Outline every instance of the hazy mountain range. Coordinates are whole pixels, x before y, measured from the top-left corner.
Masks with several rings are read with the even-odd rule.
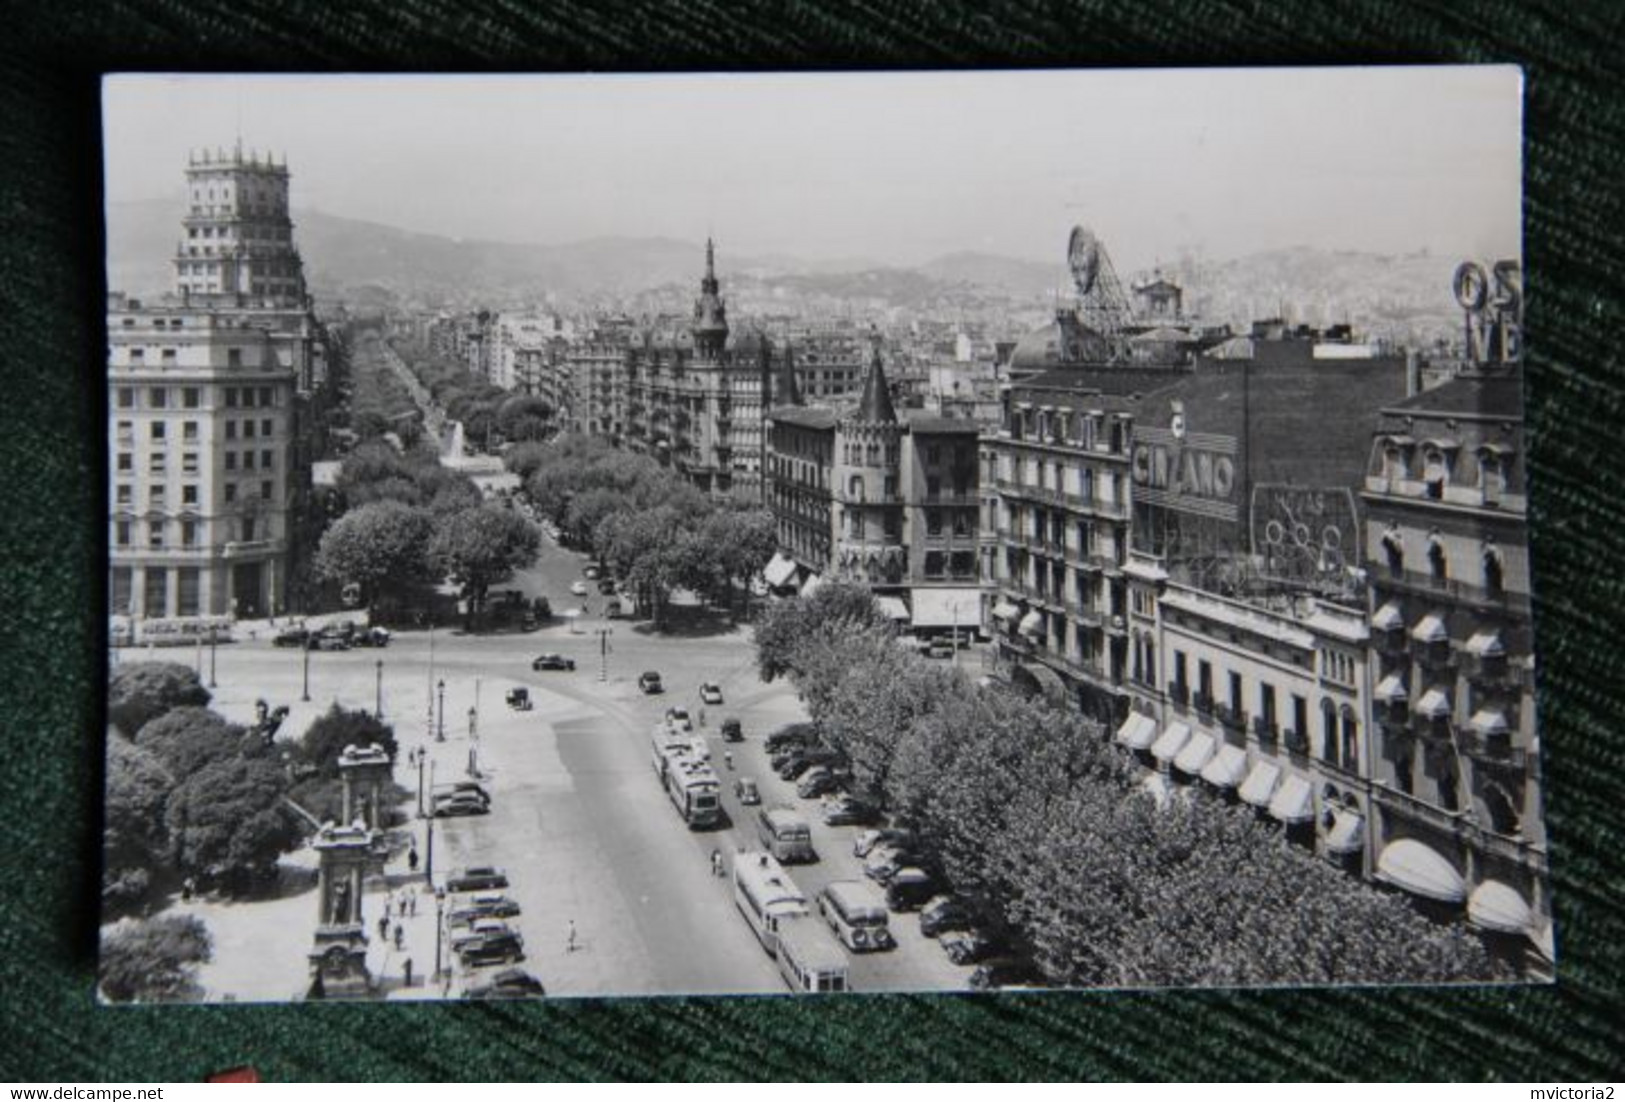
[[[295,233],[312,287],[321,296],[358,296],[377,301],[415,299],[504,303],[627,295],[669,285],[692,286],[700,275],[702,244],[667,238],[599,238],[553,245],[461,240],[307,210],[294,212]],[[1304,248],[1274,250],[1220,262],[1191,258],[1164,267],[1187,287],[1187,310],[1210,320],[1238,322],[1280,313],[1318,325],[1347,320],[1373,333],[1407,339],[1456,325],[1448,281],[1458,258],[1419,254],[1395,256]],[[906,269],[858,257],[815,263],[788,256],[718,256],[725,289],[792,301],[803,295],[903,306],[971,296],[1043,301],[1069,284],[1065,266],[966,250]],[[109,287],[148,295],[169,289],[174,279],[169,261],[179,237],[182,203],[180,198],[114,203],[107,210]]]

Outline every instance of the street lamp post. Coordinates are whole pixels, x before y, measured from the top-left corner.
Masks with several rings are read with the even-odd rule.
[[[607,682],[607,657],[609,652],[608,637],[613,634],[613,629],[607,628],[602,628],[597,631],[600,638],[601,665],[599,677],[599,682]]]
[[[438,713],[436,725],[436,742],[445,742],[444,717],[444,705],[445,683],[442,678],[437,684],[438,696]]]
[[[424,770],[426,754],[424,747],[420,745],[416,752],[418,777],[417,814],[420,819],[425,818],[424,791]]]
[[[210,665],[209,688],[217,688],[216,671],[217,625],[210,624],[209,632],[210,654]]]
[[[310,654],[311,650],[309,638],[303,645],[303,677],[302,702],[310,702],[309,683]]]
[[[382,673],[384,664],[382,658],[375,660],[376,677],[375,682],[375,719],[382,720]]]
[[[437,983],[443,975],[442,955],[443,941],[445,888],[435,888],[436,910],[435,976]]]
[[[427,826],[425,860],[425,874],[426,882],[433,884],[434,835],[435,820],[432,807],[427,816]],[[430,793],[432,798],[434,787],[434,763],[431,759],[430,766]]]

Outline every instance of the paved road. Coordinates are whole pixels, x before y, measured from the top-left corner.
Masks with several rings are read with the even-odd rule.
[[[471,637],[437,630],[431,675],[429,633],[401,633],[387,649],[311,653],[311,702],[301,703],[304,652],[272,648],[265,638],[220,648],[216,707],[233,719],[248,720],[256,698],[294,707],[286,728],[295,733],[333,702],[371,710],[381,685],[384,713],[404,748],[428,747],[440,782],[462,779],[472,749],[493,793],[492,815],[437,822],[436,879],[457,864],[499,864],[509,871],[530,966],[556,995],[783,991],[775,968],[733,906],[729,882],[708,871],[713,846],[728,854],[755,844],[751,812],[736,805],[717,732],[728,714],[741,717],[748,741],[732,748],[738,769],[756,776],[768,801],[797,802],[791,787],[770,774],[760,743],[767,732],[805,716],[791,687],[760,683],[746,630],[672,638],[654,636],[636,622],[583,620],[576,630],[558,621],[539,632]],[[706,709],[701,733],[711,739],[733,827],[714,832],[689,832],[669,803],[649,764],[648,733],[669,705],[682,703],[699,719],[698,685],[706,679],[721,683],[727,703]],[[861,991],[963,988],[966,970],[952,967],[935,943],[919,937],[915,916],[897,916],[898,950],[853,959],[853,986]],[[851,853],[852,828],[828,828],[806,802],[822,861],[792,871],[809,898],[832,879],[862,877]],[[579,575],[582,557],[550,546],[521,583],[555,596]],[[547,650],[576,658],[575,672],[534,672],[529,660]],[[652,667],[663,673],[669,692],[646,697],[636,689],[637,673]],[[528,686],[535,709],[516,713],[503,704],[508,687]],[[446,742],[434,741],[438,706],[443,681]],[[612,627],[607,665],[600,665],[599,626]],[[418,783],[403,754],[396,778],[410,790]],[[478,738],[470,740],[468,713],[478,700]],[[577,927],[577,950],[567,948],[571,921]]]

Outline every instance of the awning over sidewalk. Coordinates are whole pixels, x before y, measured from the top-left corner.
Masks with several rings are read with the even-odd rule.
[[[1247,774],[1247,763],[1245,749],[1227,744],[1220,747],[1217,753],[1202,770],[1201,775],[1202,779],[1219,788],[1226,789],[1236,788]]]
[[[1041,612],[1034,610],[1028,612],[1022,619],[1017,630],[1023,635],[1036,635],[1042,630],[1043,617]]]
[[[1423,617],[1411,631],[1411,637],[1418,642],[1427,643],[1435,643],[1449,640],[1448,632],[1440,616],[1432,612]]]
[[[981,621],[981,594],[977,588],[954,588],[916,587],[911,592],[913,605],[912,625],[917,628],[937,628],[944,627],[977,628]]]
[[[821,576],[815,573],[809,575],[799,590],[799,595],[803,597],[809,596],[813,593],[823,584]]]
[[[1273,796],[1268,807],[1270,816],[1285,824],[1292,825],[1309,821],[1314,817],[1312,789],[1308,781],[1296,775],[1288,775]]]
[[[1448,717],[1451,713],[1451,705],[1449,700],[1441,690],[1434,688],[1426,691],[1418,701],[1415,710],[1416,714],[1425,718],[1434,719]]]
[[[1451,862],[1425,843],[1412,839],[1402,839],[1392,842],[1383,849],[1377,864],[1378,878],[1419,896],[1447,903],[1461,903],[1466,897],[1465,883]]]
[[[1505,656],[1506,652],[1498,631],[1492,629],[1477,631],[1470,637],[1466,645],[1467,652],[1475,657],[1486,658],[1501,657]]]
[[[1156,738],[1157,728],[1155,721],[1151,717],[1139,712],[1131,712],[1118,729],[1115,741],[1131,750],[1142,751],[1148,748]]]
[[[1533,923],[1533,912],[1521,893],[1510,885],[1493,879],[1485,881],[1474,890],[1468,900],[1467,913],[1469,921],[1483,929],[1505,933],[1532,935]]]
[[[1498,707],[1488,706],[1475,712],[1470,721],[1471,728],[1482,737],[1494,737],[1508,734],[1510,730],[1505,714]]]
[[[1404,685],[1398,674],[1391,673],[1380,680],[1374,691],[1375,698],[1382,703],[1389,704],[1406,700],[1408,695]]]
[[[1010,620],[1019,615],[1019,609],[1007,600],[1001,599],[992,610],[991,615],[994,619],[1003,620]]]
[[[877,607],[888,618],[895,621],[909,620],[909,612],[905,604],[900,598],[893,596],[877,596],[875,600]]]
[[[1174,761],[1174,767],[1187,774],[1196,775],[1203,769],[1216,752],[1213,737],[1197,731],[1179,752]]]
[[[1372,616],[1372,627],[1382,631],[1389,631],[1397,629],[1403,626],[1403,616],[1398,606],[1395,602],[1390,601],[1379,608]]]
[[[1261,760],[1255,764],[1238,792],[1240,799],[1254,807],[1267,807],[1271,800],[1280,771],[1279,767],[1271,762]]]
[[[1152,755],[1160,762],[1172,761],[1185,745],[1191,735],[1190,727],[1181,721],[1174,721],[1166,727],[1151,748]]]
[[[1342,809],[1334,809],[1332,824],[1326,835],[1324,846],[1326,852],[1335,855],[1340,856],[1360,851],[1364,844],[1364,818],[1353,811]]]
[[[797,569],[797,562],[777,552],[764,569],[763,576],[768,585],[775,587],[781,587],[789,583]]]

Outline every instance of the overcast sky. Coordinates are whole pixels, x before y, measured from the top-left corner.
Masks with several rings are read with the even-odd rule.
[[[850,256],[906,265],[967,248],[1061,263],[1069,227],[1084,222],[1104,238],[1118,265],[1134,271],[1195,247],[1214,260],[1289,245],[1489,257],[1519,255],[1521,79],[1516,68],[1459,68],[593,77],[409,77],[133,76],[109,78],[104,89],[107,195],[115,201],[179,194],[189,149],[233,145],[287,154],[297,207],[456,237],[555,243],[599,236],[664,236],[696,241],[713,232],[724,251],[830,259]]]

